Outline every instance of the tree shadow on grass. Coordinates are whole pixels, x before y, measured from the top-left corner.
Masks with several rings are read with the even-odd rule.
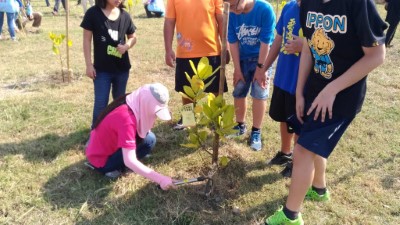
[[[54,210],[62,208],[74,208],[81,207],[86,202],[90,205],[97,207],[101,207],[101,203],[104,198],[112,189],[112,180],[105,178],[99,173],[90,170],[84,165],[83,161],[71,165],[63,170],[56,176],[48,180],[48,181],[43,187],[44,199],[51,203]]]
[[[16,143],[17,142],[0,144],[0,159],[8,155],[24,155],[24,159],[29,161],[36,162],[40,162],[42,161],[49,162],[55,159],[58,155],[67,150],[74,149],[83,149],[85,143],[87,139],[89,133],[89,129],[84,129],[71,133],[65,136],[59,136],[58,134],[50,133],[42,136],[36,139],[30,140],[26,140]]]
[[[284,200],[273,196],[262,204],[243,212],[239,215],[233,215],[229,202],[251,192],[259,192],[265,184],[271,184],[282,178],[277,173],[271,173],[254,177],[247,177],[247,173],[252,170],[261,168],[263,164],[258,162],[250,165],[240,159],[234,159],[227,167],[218,171],[214,178],[215,191],[208,197],[204,196],[205,182],[200,182],[182,186],[175,190],[165,191],[158,189],[156,185],[151,182],[138,189],[133,188],[136,179],[143,179],[135,174],[130,174],[115,181],[111,181],[100,174],[85,168],[82,161],[74,164],[64,169],[55,177],[50,179],[43,187],[44,198],[53,205],[53,209],[67,208],[76,213],[75,224],[173,224],[250,224],[257,218],[263,217],[266,208],[276,209],[276,206]]]

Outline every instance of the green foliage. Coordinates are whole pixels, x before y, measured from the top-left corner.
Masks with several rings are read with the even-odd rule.
[[[52,42],[52,50],[55,55],[59,55],[59,59],[61,67],[61,72],[63,81],[64,81],[64,77],[63,62],[61,54],[60,48],[64,42],[66,36],[63,34],[56,34],[52,32],[50,32],[49,35],[49,37]],[[70,40],[67,41],[67,46],[70,47],[72,46],[72,41]]]
[[[206,148],[208,137],[210,133],[218,134],[220,138],[224,139],[227,135],[235,133],[233,127],[237,124],[234,120],[235,113],[234,106],[226,103],[222,95],[216,96],[211,93],[207,94],[203,91],[214,81],[215,77],[212,78],[206,85],[204,81],[214,75],[219,68],[213,70],[212,66],[209,63],[208,58],[202,57],[197,66],[197,68],[191,60],[190,64],[195,74],[191,77],[185,71],[186,77],[190,84],[190,86],[184,86],[184,92],[179,92],[183,97],[192,101],[194,106],[193,111],[195,116],[196,126],[189,130],[189,143],[183,144],[181,145],[190,148]],[[220,162],[220,165],[226,166],[228,162],[225,158],[224,162]]]
[[[66,36],[63,34],[57,34],[50,32],[49,35],[49,37],[53,44],[52,47],[52,51],[55,53],[53,54],[59,55],[60,53],[60,47],[64,40]],[[72,45],[72,41],[70,40],[68,40],[68,47],[71,47]]]

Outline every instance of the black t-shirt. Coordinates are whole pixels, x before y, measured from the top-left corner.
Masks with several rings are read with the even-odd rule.
[[[323,88],[346,71],[364,55],[362,47],[371,47],[384,44],[385,40],[384,31],[387,27],[379,15],[372,0],[332,0],[326,3],[321,0],[301,0],[300,20],[304,35],[307,39],[309,47],[313,57],[313,65],[304,89],[304,95],[306,102],[306,112],[312,102]],[[361,80],[337,94],[333,107],[333,114],[345,116],[353,116],[360,111],[363,103],[366,91],[366,76]]]
[[[104,72],[126,71],[130,69],[131,65],[130,64],[128,52],[125,52],[122,56],[116,49],[119,43],[124,44],[126,40],[126,36],[134,33],[136,28],[129,14],[125,10],[121,10],[120,16],[115,20],[110,20],[105,16],[100,7],[94,6],[89,9],[86,13],[80,26],[85,29],[92,31],[93,35],[94,66],[96,70]]]

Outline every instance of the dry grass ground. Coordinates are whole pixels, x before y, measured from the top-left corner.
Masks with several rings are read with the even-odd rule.
[[[93,96],[93,83],[84,76],[84,61],[82,52],[81,7],[72,2],[70,24],[70,37],[74,43],[71,49],[71,66],[74,71],[74,80],[70,83],[62,83],[58,59],[52,53],[48,32],[63,33],[65,26],[63,17],[52,17],[50,8],[41,7],[46,3],[36,0],[33,6],[45,13],[40,33],[19,34],[20,40],[17,44],[6,39],[0,42],[0,224],[199,224],[261,224],[265,215],[269,215],[286,200],[290,180],[282,178],[279,174],[280,167],[266,167],[265,161],[273,156],[279,147],[278,125],[266,116],[263,131],[264,149],[260,152],[253,152],[247,147],[244,138],[221,145],[221,154],[231,157],[230,165],[218,172],[215,179],[215,190],[210,198],[204,198],[201,193],[204,187],[202,183],[184,186],[168,192],[160,191],[154,184],[135,174],[130,174],[115,181],[111,181],[84,167],[84,145],[89,133]],[[385,64],[369,75],[369,88],[364,107],[344,136],[329,160],[327,172],[328,183],[333,199],[327,203],[304,202],[303,212],[306,224],[314,225],[329,224],[373,224],[398,225],[400,220],[400,102],[400,31],[388,50]],[[163,19],[147,19],[141,6],[136,6],[134,21],[137,26],[138,43],[130,52],[132,67],[128,87],[130,91],[145,83],[162,82],[171,90],[171,107],[177,120],[181,97],[173,91],[174,71],[165,65],[162,33]],[[163,173],[176,178],[186,178],[202,175],[210,164],[211,158],[206,153],[180,147],[187,137],[187,132],[171,132],[171,124],[158,124],[154,130],[158,140],[153,156],[145,163]],[[231,90],[225,97],[232,102]],[[239,213],[231,212],[234,207],[241,209]],[[227,82],[232,83],[230,74]]]

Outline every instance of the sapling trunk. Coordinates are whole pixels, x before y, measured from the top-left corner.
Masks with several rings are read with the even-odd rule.
[[[230,4],[228,2],[224,2],[223,20],[223,24],[221,38],[221,60],[220,75],[219,86],[219,90],[218,94],[222,96],[224,91],[225,75],[226,56],[227,52],[227,29],[229,17],[229,8]],[[220,138],[218,133],[214,132],[213,148],[212,163],[214,165],[218,165],[219,145]]]

